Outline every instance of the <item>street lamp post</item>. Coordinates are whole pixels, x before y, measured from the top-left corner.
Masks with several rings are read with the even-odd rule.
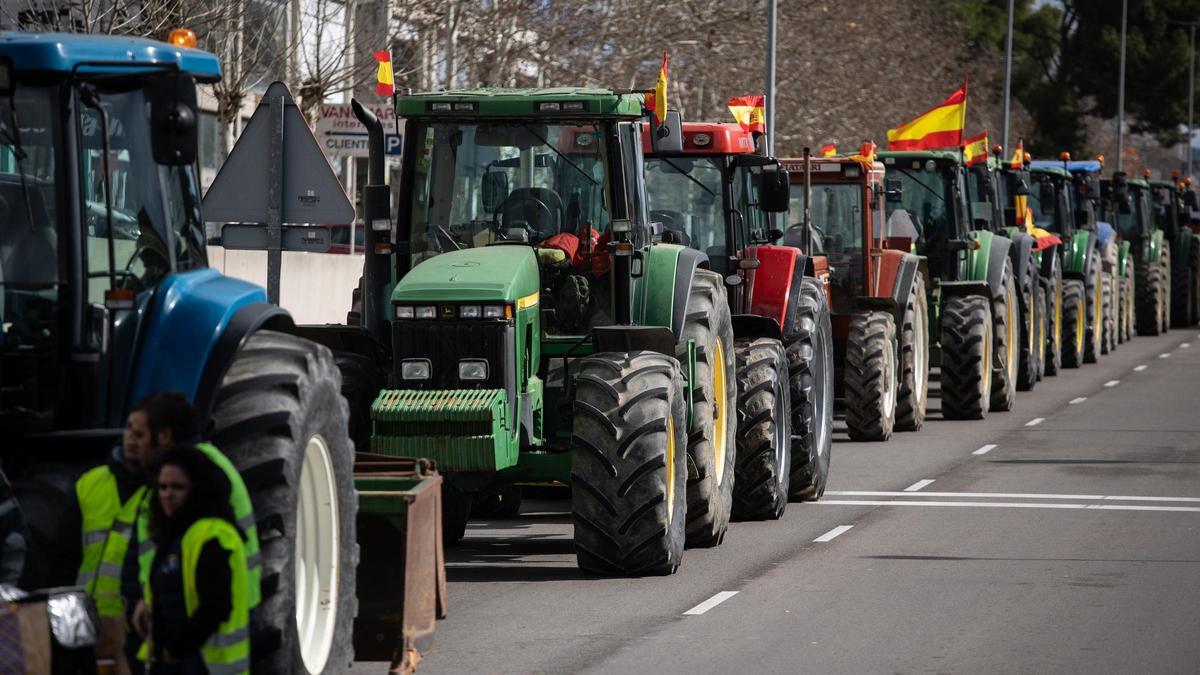
[[[1120,42],[1120,58],[1118,92],[1117,141],[1116,171],[1122,171],[1123,156],[1123,128],[1125,80],[1126,43],[1127,21],[1127,0],[1122,0],[1122,12]]]
[[[767,0],[768,22],[766,53],[766,71],[765,75],[766,85],[764,113],[766,130],[765,149],[768,155],[773,153],[776,70],[775,58],[777,35],[777,0]]]
[[[1006,40],[1006,50],[1005,73],[1003,93],[1002,130],[1002,139],[1001,143],[1005,153],[1009,151],[1009,131],[1011,87],[1013,22],[1014,12],[1014,0],[1008,0],[1008,10]]]

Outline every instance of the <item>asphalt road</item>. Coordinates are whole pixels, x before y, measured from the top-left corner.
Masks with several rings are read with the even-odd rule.
[[[1196,672],[1200,667],[1200,399],[1200,334],[1191,329],[1126,343],[1098,363],[1040,382],[1035,391],[1019,394],[1015,410],[977,422],[943,422],[934,397],[925,429],[878,444],[849,443],[842,427],[835,438],[830,487],[821,502],[790,505],[780,522],[733,523],[722,547],[687,551],[678,573],[666,578],[610,579],[589,577],[576,570],[566,502],[527,502],[516,520],[471,523],[462,546],[448,551],[449,617],[439,624],[435,644],[419,667],[421,673],[905,672]],[[381,664],[361,664],[354,671],[382,672]]]

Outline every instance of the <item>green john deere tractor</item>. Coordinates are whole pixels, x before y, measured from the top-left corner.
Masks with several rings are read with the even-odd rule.
[[[446,477],[444,533],[451,542],[463,536],[472,501],[528,484],[570,485],[578,564],[599,574],[668,574],[677,569],[685,546],[719,545],[729,522],[735,461],[736,391],[734,338],[724,284],[702,251],[656,241],[646,212],[640,120],[646,119],[642,96],[597,89],[482,89],[397,96],[395,109],[406,122],[392,281],[376,296],[391,318],[392,375],[372,405],[372,451],[431,458]],[[677,113],[670,113],[664,125],[652,124],[654,144],[667,148],[682,137]],[[769,171],[759,185],[761,193],[787,192],[786,181],[774,182]]]
[[[889,185],[886,210],[891,231],[911,230],[915,236],[915,252],[928,258],[928,271],[933,281],[929,290],[930,335],[940,335],[940,350],[931,350],[931,360],[940,366],[942,414],[946,419],[982,419],[991,410],[1009,410],[1014,403],[1019,363],[1020,309],[1016,278],[1017,258],[1012,240],[975,224],[968,199],[967,174],[959,151],[891,151],[880,153]]]
[[[1164,232],[1154,226],[1150,185],[1145,180],[1129,179],[1124,172],[1115,172],[1111,179],[1101,181],[1105,212],[1114,218],[1118,233],[1128,245],[1127,259],[1132,260],[1134,274],[1132,308],[1137,335],[1159,335],[1169,330],[1171,298],[1171,258],[1170,243],[1165,239]]]
[[[1185,201],[1187,194],[1182,185],[1173,180],[1149,180],[1153,203],[1155,224],[1164,234],[1164,240],[1169,244],[1171,255],[1170,299],[1170,326],[1176,328],[1190,327],[1200,321],[1200,314],[1197,310],[1200,303],[1200,239],[1187,225],[1190,210]]]

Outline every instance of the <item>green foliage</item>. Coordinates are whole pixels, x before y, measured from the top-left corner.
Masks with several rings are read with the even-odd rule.
[[[1035,154],[1050,155],[1064,149],[1082,155],[1087,141],[1084,122],[1087,115],[1108,119],[1117,115],[1121,0],[1064,0],[1035,7],[1032,0],[1016,0],[1014,13],[1013,64],[1013,96],[1033,115],[1035,135],[1025,143]],[[1172,22],[1200,20],[1200,9],[1195,0],[1132,0],[1129,4],[1127,39],[1125,114],[1133,132],[1152,134],[1165,146],[1182,141],[1181,125],[1186,124],[1187,107],[1189,38],[1187,27]],[[940,8],[960,24],[973,51],[986,49],[1003,55],[1008,0],[939,0]]]

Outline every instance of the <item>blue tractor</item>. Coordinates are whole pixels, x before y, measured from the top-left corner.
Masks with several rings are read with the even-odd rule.
[[[338,367],[330,350],[297,336],[290,315],[267,301],[263,288],[224,276],[208,267],[196,165],[197,133],[196,84],[219,81],[222,70],[213,54],[148,39],[41,33],[0,33],[0,312],[3,328],[0,357],[0,422],[3,468],[11,479],[33,535],[28,587],[74,584],[78,559],[78,524],[63,516],[77,476],[119,443],[128,408],[143,395],[164,389],[186,392],[200,412],[205,433],[241,470],[253,499],[264,558],[263,601],[252,623],[255,672],[312,673],[343,670],[352,659],[351,635],[356,606],[354,570],[358,561],[352,445]]]

